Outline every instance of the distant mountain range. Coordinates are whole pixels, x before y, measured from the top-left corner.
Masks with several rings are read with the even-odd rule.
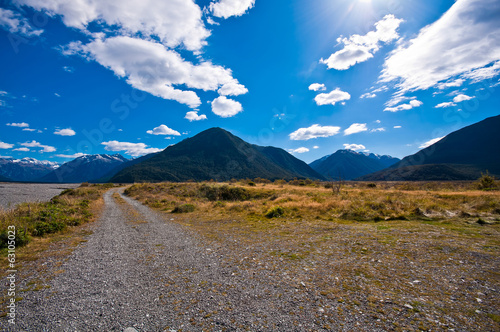
[[[385,155],[382,156],[371,153],[361,153],[350,150],[340,150],[330,155],[328,155],[310,163],[309,166],[328,179],[339,180],[352,180],[364,175],[379,171],[401,160],[400,159]]]
[[[102,177],[120,165],[126,163],[128,159],[119,154],[110,155],[104,154],[100,154],[98,155],[85,155],[75,159],[62,165],[48,174],[38,179],[39,182],[77,183],[83,182],[94,182]]]
[[[185,181],[192,180],[199,181],[212,179],[220,181],[246,178],[289,179],[298,178],[323,179],[321,175],[313,170],[305,163],[281,149],[272,147],[262,147],[250,144],[220,128],[211,128],[169,147],[146,160],[123,169],[110,179],[111,182],[129,183],[135,182]]]
[[[53,171],[60,166],[58,163],[47,161],[41,161],[31,158],[16,159],[10,158],[0,158],[0,175],[5,179],[1,181],[9,180],[18,181],[35,181]]]
[[[359,180],[374,181],[417,181],[448,180],[475,180],[487,171],[492,175],[500,177],[500,114],[451,133],[436,143],[410,156],[406,157],[394,165],[384,170],[360,177]]]
[[[500,176],[500,115],[485,120],[453,132],[434,144],[416,153],[401,160],[390,156],[382,156],[371,153],[362,153],[349,150],[340,150],[317,160],[308,165],[282,149],[270,146],[266,147],[250,144],[220,128],[211,128],[171,146],[160,152],[129,160],[119,154],[86,155],[61,165],[57,163],[29,158],[18,159],[8,158],[0,158],[0,181],[39,182],[65,182],[69,183],[90,182],[118,182],[123,183],[142,182],[224,180],[248,178],[287,179],[299,178],[345,180],[386,181],[475,180],[488,170],[491,175]]]

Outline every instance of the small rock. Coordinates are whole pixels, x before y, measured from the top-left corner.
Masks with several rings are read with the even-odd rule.
[[[410,304],[406,304],[403,306],[409,309],[414,309],[413,306],[410,305]]]
[[[127,328],[122,332],[138,332],[135,328],[131,327],[129,327]]]
[[[482,299],[478,298],[476,298],[476,300],[478,303],[482,303],[483,302]]]

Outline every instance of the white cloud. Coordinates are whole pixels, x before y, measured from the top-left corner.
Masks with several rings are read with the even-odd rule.
[[[444,136],[442,137],[440,137],[432,139],[420,145],[419,148],[422,149],[426,148],[430,146],[444,138]]]
[[[437,86],[436,87],[441,90],[443,90],[452,87],[459,87],[466,81],[463,79],[454,79],[456,80],[451,80],[446,82],[437,84]]]
[[[500,2],[496,0],[458,0],[452,6],[440,19],[420,30],[418,36],[398,48],[386,59],[380,81],[382,82],[397,81],[397,88],[401,91],[410,91],[426,89],[436,86],[453,78],[472,78],[478,81],[493,76],[498,69],[483,69],[489,65],[495,63],[492,67],[498,67],[500,58],[500,44],[499,40],[500,28],[500,21],[498,17],[500,10]]]
[[[307,140],[315,138],[324,137],[328,137],[339,134],[341,128],[337,126],[322,126],[315,124],[307,128],[301,128],[289,134],[290,140]]]
[[[48,152],[46,153],[55,152],[56,150],[56,148],[52,146],[44,145],[34,140],[30,142],[21,143],[22,146],[30,148],[41,148],[43,149],[39,152]]]
[[[381,127],[379,128],[375,128],[370,130],[370,132],[384,132],[385,130],[385,128]]]
[[[315,145],[314,147],[313,145],[313,149],[319,149],[319,146]]]
[[[395,107],[386,107],[383,111],[396,112],[404,110],[409,110],[413,108],[421,106],[424,103],[418,100],[414,99],[407,104],[402,104]]]
[[[392,128],[397,129],[401,129],[402,127],[403,126],[397,125]]]
[[[493,65],[482,68],[477,68],[479,69],[472,70],[462,75],[462,77],[473,80],[472,81],[472,83],[476,83],[486,79],[490,79],[500,74],[500,61],[496,61]]]
[[[163,135],[180,136],[181,134],[177,131],[174,130],[163,124],[160,125],[152,130],[148,130],[147,133],[153,135]]]
[[[111,69],[117,76],[126,78],[128,84],[135,88],[165,99],[175,100],[192,108],[198,107],[201,103],[200,99],[194,91],[188,91],[175,88],[174,86],[179,86],[207,91],[214,91],[220,88],[221,93],[234,95],[246,93],[247,89],[232,77],[232,71],[205,61],[196,65],[183,59],[176,51],[168,50],[162,45],[153,41],[148,41],[136,38],[120,36],[101,40],[95,40],[85,45],[78,43],[69,44],[63,52],[67,54],[79,54],[96,61],[107,68]]]
[[[37,36],[41,35],[44,31],[40,29],[34,29],[26,18],[23,18],[20,14],[16,13],[11,10],[0,8],[0,27],[13,34],[21,35],[26,37]]]
[[[339,70],[345,70],[358,63],[363,62],[373,57],[373,54],[377,52],[380,48],[382,43],[387,43],[393,41],[399,37],[397,30],[400,24],[403,20],[397,18],[393,15],[386,15],[383,19],[375,23],[375,30],[369,32],[365,35],[353,35],[348,38],[338,38],[337,42],[344,44],[344,48],[341,50],[334,53],[326,60],[322,59],[319,62],[326,64],[330,70],[332,68]]]
[[[198,121],[207,119],[206,115],[205,114],[197,115],[199,114],[195,111],[190,111],[186,113],[185,118],[186,119],[190,121],[190,122],[194,121]]]
[[[23,128],[22,131],[25,131],[32,132],[36,131],[36,129],[28,128]]]
[[[54,155],[57,157],[63,158],[74,159],[87,155],[88,154],[80,153],[75,153],[71,155],[64,154],[60,154]]]
[[[44,10],[50,15],[61,15],[62,21],[66,26],[79,29],[90,34],[88,30],[89,23],[107,24],[110,28],[118,29],[121,34],[132,36],[142,35],[147,39],[157,38],[165,45],[172,48],[182,45],[187,49],[193,51],[200,50],[206,43],[205,39],[211,34],[205,27],[202,20],[202,9],[192,0],[143,0],[139,1],[133,0],[110,0],[102,1],[96,0],[78,1],[56,0],[16,0],[18,4],[28,5],[40,11]]]
[[[322,91],[326,90],[326,88],[325,84],[315,83],[314,83],[310,85],[308,89],[312,91]]]
[[[353,123],[350,127],[344,130],[344,136],[349,135],[361,132],[366,131],[368,130],[366,124],[367,123],[360,124],[362,123]]]
[[[356,151],[357,150],[364,150],[367,148],[364,145],[360,144],[343,144],[344,148],[344,149],[348,150],[352,150]]]
[[[456,103],[460,103],[460,102],[469,100],[475,98],[473,97],[462,94],[460,94],[458,95],[453,98],[453,102]]]
[[[221,88],[218,91],[219,94],[225,96],[236,96],[240,95],[245,94],[249,91],[248,90],[245,86],[241,84],[236,80],[232,80],[232,81],[223,84]]]
[[[18,148],[12,150],[14,151],[29,152],[30,150],[30,149],[26,147],[21,147],[23,148]]]
[[[66,136],[75,136],[76,134],[77,133],[73,130],[69,128],[65,129],[59,129],[54,132],[55,135]]]
[[[289,152],[292,153],[305,153],[311,151],[308,148],[304,147],[299,147],[301,148],[293,149],[289,149]]]
[[[362,99],[366,98],[368,99],[375,98],[377,95],[374,93],[365,93],[361,95],[360,98]]]
[[[438,108],[444,108],[456,106],[457,105],[453,102],[445,102],[438,104],[433,107]]]
[[[28,128],[29,126],[29,124],[24,122],[20,122],[22,123],[8,123],[5,125],[9,126],[23,128]]]
[[[224,96],[220,96],[211,102],[212,108],[212,112],[217,115],[224,118],[230,117],[234,116],[243,110],[242,106],[239,102],[229,99]]]
[[[142,143],[119,142],[119,141],[115,140],[111,141],[100,143],[105,146],[105,150],[110,151],[125,151],[125,153],[133,157],[136,157],[148,154],[162,151],[161,149],[153,148],[148,148],[146,144]]]
[[[70,73],[73,73],[75,70],[73,67],[67,66],[63,66],[63,70]]]
[[[232,16],[240,16],[246,13],[246,11],[252,8],[255,4],[255,0],[220,0],[217,2],[212,2],[209,7],[211,11],[215,17],[221,17],[226,19]]]
[[[345,100],[349,100],[351,97],[349,93],[342,91],[338,88],[337,88],[329,93],[321,93],[317,95],[314,99],[317,105],[334,105],[338,102],[344,101]]]
[[[12,144],[7,143],[0,141],[0,149],[11,149],[11,148],[15,146]]]

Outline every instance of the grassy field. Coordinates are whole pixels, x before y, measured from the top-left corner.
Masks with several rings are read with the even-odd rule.
[[[399,330],[440,330],[448,328],[491,331],[500,329],[499,277],[500,221],[500,191],[479,191],[477,183],[359,183],[328,184],[306,181],[264,183],[245,181],[229,183],[182,183],[136,184],[126,189],[126,194],[158,210],[170,214],[170,219],[191,229],[213,248],[222,252],[237,265],[250,269],[264,270],[279,282],[311,295],[320,306],[335,308],[337,316],[332,318],[332,325],[347,315],[356,315],[361,324],[379,324],[381,328]]]

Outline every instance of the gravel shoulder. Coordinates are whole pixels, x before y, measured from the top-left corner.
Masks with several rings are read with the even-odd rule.
[[[223,248],[215,248],[200,240],[186,228],[169,220],[176,217],[172,215],[161,215],[133,200],[117,194],[121,189],[112,189],[104,195],[106,205],[100,220],[93,225],[94,231],[87,241],[76,248],[71,255],[58,269],[46,288],[25,292],[17,307],[16,331],[122,331],[128,327],[133,327],[139,331],[158,331],[169,330],[182,331],[221,330],[234,331],[245,330],[314,331],[333,328],[337,330],[352,330],[357,324],[355,315],[346,315],[339,321],[335,305],[324,306],[319,296],[305,288],[290,287],[286,282],[269,277],[268,266],[245,262],[253,257],[245,257],[239,262]],[[6,320],[2,319],[0,325],[3,330],[8,329]],[[376,331],[375,327],[363,326],[365,330]]]
[[[53,197],[61,193],[63,190],[71,188],[71,189],[79,187],[80,184],[46,184],[34,183],[30,184],[26,183],[0,183],[0,208],[7,209],[14,208],[17,204],[25,202],[35,202],[48,201]]]

